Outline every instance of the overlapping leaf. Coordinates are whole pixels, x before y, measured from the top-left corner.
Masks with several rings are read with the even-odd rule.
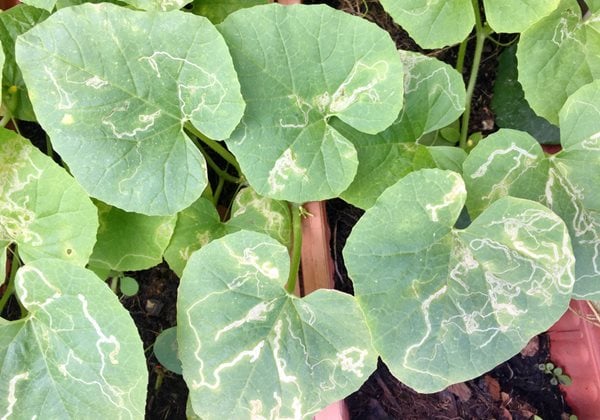
[[[379,0],[384,8],[400,26],[402,26],[421,47],[430,49],[442,47],[458,43],[464,40],[471,31],[475,22],[475,17],[471,0],[455,0],[451,1],[441,0],[429,0],[425,1],[419,0]]]
[[[502,51],[498,60],[498,66],[491,105],[493,111],[495,115],[495,123],[500,127],[520,130],[528,132],[542,144],[557,144],[560,140],[559,129],[540,116],[536,115],[525,99],[522,87],[518,80],[516,49],[516,44]]]
[[[486,20],[495,32],[514,33],[521,32],[525,30],[533,24],[549,14],[557,8],[561,0],[505,0],[501,1],[493,0],[484,0],[484,4]]]
[[[580,298],[590,298],[600,296],[600,197],[597,192],[600,181],[600,108],[598,101],[600,94],[600,80],[583,87],[567,100],[560,114],[562,153],[546,158],[537,142],[527,134],[510,130],[502,130],[479,144],[464,163],[465,178],[470,194],[468,205],[471,214],[477,214],[497,198],[507,195],[526,198],[544,203],[562,218],[569,229],[576,258],[576,282],[573,296]]]
[[[435,392],[451,384],[478,376],[515,354],[535,335],[551,326],[567,308],[574,280],[574,260],[566,227],[559,217],[538,203],[510,197],[499,199],[464,230],[453,229],[466,199],[465,184],[456,172],[426,169],[410,174],[385,191],[355,226],[344,250],[344,259],[354,286],[355,294],[372,332],[375,347],[396,378],[420,392]]]
[[[287,203],[259,196],[252,188],[244,188],[236,196],[232,206],[230,219],[223,224],[213,204],[205,198],[201,198],[188,208],[178,214],[176,227],[170,243],[165,253],[165,258],[171,269],[181,276],[186,263],[193,252],[215,239],[242,229],[265,233],[277,240],[287,247],[291,246],[291,216]]]
[[[569,96],[581,87],[600,77],[600,11],[593,13],[587,20],[582,20],[580,8],[576,0],[562,0],[560,8],[522,33],[517,52],[519,80],[523,87],[526,99],[536,113],[554,124],[558,123],[558,113]]]
[[[2,98],[3,104],[11,113],[11,115],[20,120],[35,121],[35,117],[20,70],[15,61],[15,55],[14,48],[17,37],[48,17],[48,13],[41,9],[23,4],[19,4],[7,10],[0,14],[0,38],[2,42],[2,46],[7,58],[6,63],[3,69],[2,88]]]
[[[193,0],[191,12],[206,17],[216,24],[222,22],[227,16],[235,11],[240,9],[268,3],[271,2],[268,0]]]
[[[193,0],[119,0],[134,7],[141,10],[156,11],[168,11],[179,10],[192,1]]]
[[[16,47],[17,61],[23,73],[38,120],[49,134],[55,147],[76,178],[92,196],[124,210],[151,215],[173,214],[188,206],[200,196],[207,183],[204,159],[183,131],[183,124],[189,121],[207,136],[216,139],[226,138],[240,121],[244,106],[236,76],[225,42],[207,19],[187,13],[136,12],[103,2],[62,9],[18,39]]]
[[[19,255],[26,262],[47,257],[59,258],[80,265],[86,265],[95,242],[98,219],[95,207],[85,192],[67,172],[23,138],[12,131],[0,128],[0,199],[0,248],[14,241],[19,247]]]
[[[309,418],[322,408],[356,390],[376,367],[376,354],[370,346],[370,335],[361,312],[352,296],[329,290],[319,290],[302,299],[289,295],[284,288],[289,269],[288,249],[264,234],[242,231],[215,240],[192,255],[184,271],[179,290],[178,307],[178,340],[184,377],[190,389],[190,396],[194,410],[202,419],[241,418]]]
[[[356,174],[357,160],[355,147],[329,123],[336,117],[358,130],[373,134],[384,130],[396,119],[402,104],[402,65],[393,42],[385,31],[364,20],[325,6],[285,6],[272,4],[240,10],[232,14],[218,26],[230,48],[248,106],[242,122],[227,143],[237,158],[251,186],[261,195],[300,203],[334,197],[346,189]]]
[[[25,0],[21,3],[27,4],[26,5],[41,9],[50,12],[53,10],[57,2],[57,0]]]
[[[119,419],[143,419],[148,377],[143,349],[135,325],[116,297],[104,283],[89,271],[60,260],[43,259],[20,268],[16,277],[16,290],[18,297],[29,313],[26,318],[10,322],[0,319],[0,362],[3,366],[0,376],[0,412],[7,418],[89,418],[98,414]]]
[[[90,259],[90,264],[97,268],[106,269],[123,272],[146,269],[154,266],[162,262],[163,253],[168,245],[175,227],[177,216],[151,216],[135,213],[129,213],[114,207],[98,202],[99,222],[97,241]]]
[[[404,67],[404,99],[405,105],[394,123],[387,130],[375,135],[367,135],[338,122],[333,126],[354,144],[357,151],[359,163],[356,177],[348,189],[341,194],[342,198],[356,206],[363,208],[369,208],[385,189],[413,170],[435,166],[435,162],[426,147],[413,143],[423,135],[446,126],[460,116],[464,110],[465,102],[465,88],[460,74],[451,67],[435,59],[416,53],[399,51]]]

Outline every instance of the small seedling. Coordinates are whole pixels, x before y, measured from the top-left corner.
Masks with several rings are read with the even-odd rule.
[[[538,364],[538,368],[545,373],[552,376],[549,382],[553,385],[557,385],[559,384],[568,386],[572,384],[572,379],[568,375],[564,373],[562,368],[556,366],[550,362]]]

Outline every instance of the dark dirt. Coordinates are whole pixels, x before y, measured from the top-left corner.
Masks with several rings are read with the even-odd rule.
[[[546,420],[568,419],[570,411],[558,387],[550,383],[551,377],[538,369],[538,365],[549,361],[549,341],[544,333],[532,340],[525,350],[481,377],[448,388],[441,392],[433,394],[419,394],[397,380],[380,360],[378,368],[358,391],[346,398],[351,417],[355,420],[375,420],[400,419],[411,420],[434,419],[475,419],[530,420],[536,415]],[[332,231],[331,248],[334,261],[336,289],[352,293],[352,285],[343,263],[342,250],[354,225],[364,212],[336,198],[327,203],[328,220]]]
[[[152,351],[152,346],[160,332],[168,328],[176,325],[176,311],[177,289],[179,282],[178,278],[164,263],[151,269],[129,274],[136,278],[140,286],[140,290],[135,296],[121,299],[122,303],[130,312],[136,324],[146,352],[149,376],[148,393],[146,405],[146,420],[177,420],[186,418],[185,413],[188,390],[182,376],[171,372],[161,366],[156,359]]]

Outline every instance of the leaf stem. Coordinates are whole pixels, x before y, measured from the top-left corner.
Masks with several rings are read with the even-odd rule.
[[[229,182],[238,184],[242,182],[241,178],[237,178],[220,168],[208,154],[201,145],[195,137],[192,137],[192,140],[197,147],[203,155],[207,163],[214,172],[221,178]]]
[[[19,267],[20,267],[19,258],[16,246],[15,246],[12,257],[11,262],[11,268],[6,288],[4,293],[0,299],[0,314],[2,314],[8,301],[15,291],[15,281],[16,273]],[[1,268],[4,270],[4,267]]]
[[[217,186],[213,195],[213,203],[216,207],[217,206],[224,186],[225,180],[225,178],[220,176],[218,181]]]
[[[302,205],[296,204],[290,204],[292,216],[292,249],[290,269],[288,280],[286,285],[286,289],[289,293],[293,294],[295,290],[300,265],[302,244],[302,224],[301,226]]]
[[[10,122],[12,118],[12,117],[11,113],[7,110],[6,109],[5,114],[0,120],[0,127],[5,128],[9,121]]]
[[[462,74],[464,67],[464,62],[468,43],[470,39],[471,38],[466,38],[460,45],[459,47],[456,66],[456,70],[462,75]]]
[[[48,135],[46,135],[46,153],[52,160],[53,158],[53,149],[52,144]]]
[[[476,19],[476,41],[474,54],[468,85],[466,91],[465,111],[462,116],[460,141],[459,144],[461,148],[466,149],[469,125],[471,106],[473,94],[476,83],[484,45],[486,39],[491,32],[491,29],[486,25],[482,25],[478,1],[476,0],[472,0],[474,10]]]
[[[226,161],[234,167],[239,174],[242,173],[238,163],[235,157],[224,147],[218,142],[207,137],[198,130],[189,122],[185,123],[185,128],[191,133],[205,144],[211,149],[218,154]]]

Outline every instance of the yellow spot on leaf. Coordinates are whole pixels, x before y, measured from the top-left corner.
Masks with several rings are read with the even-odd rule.
[[[70,114],[65,114],[60,122],[65,125],[70,125],[74,123],[74,119],[72,115]]]

